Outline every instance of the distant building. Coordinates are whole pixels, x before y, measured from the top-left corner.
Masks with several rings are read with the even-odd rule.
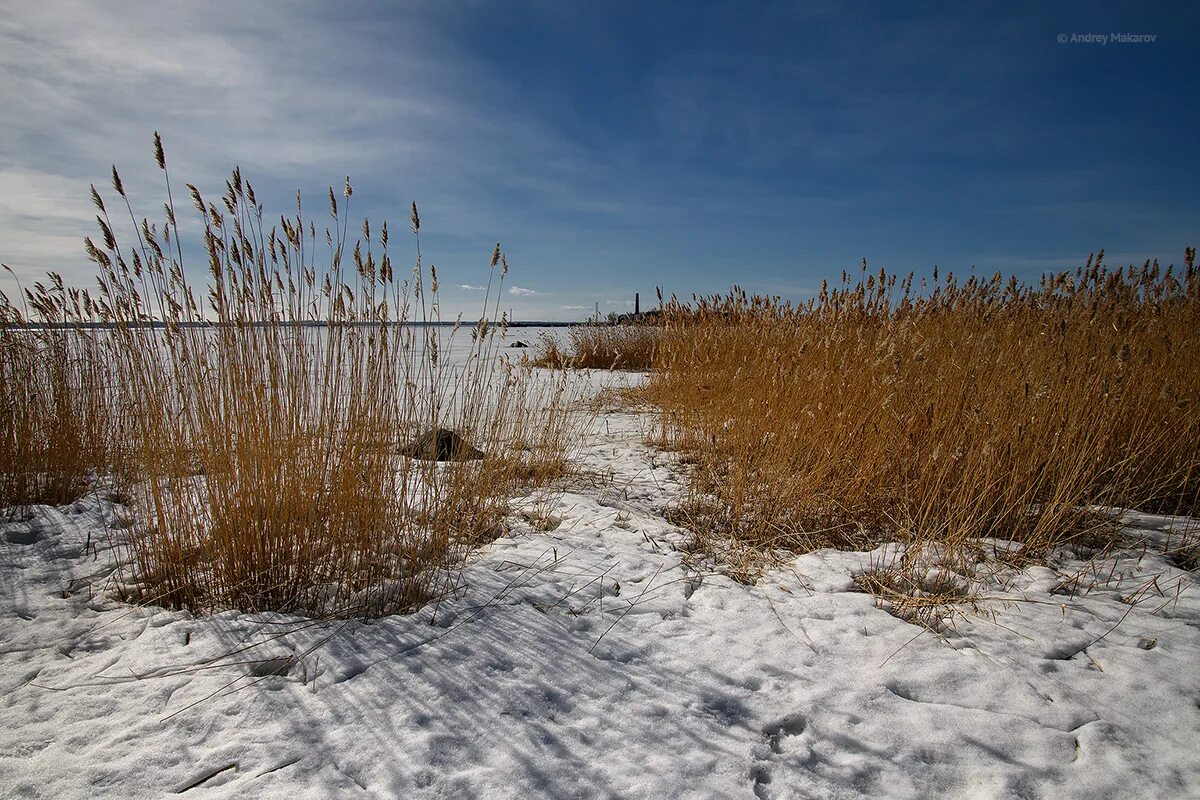
[[[661,313],[661,309],[653,309],[643,312],[640,309],[640,293],[635,293],[635,307],[632,313],[619,314],[611,313],[607,316],[610,324],[629,324],[652,323],[656,322]]]

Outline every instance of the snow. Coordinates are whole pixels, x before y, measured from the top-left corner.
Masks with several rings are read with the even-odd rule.
[[[498,798],[1179,797],[1200,795],[1200,660],[1200,598],[1195,577],[1160,555],[1166,537],[1189,521],[1125,514],[1126,547],[1088,568],[1072,553],[1007,576],[980,613],[967,613],[940,637],[896,618],[855,587],[852,576],[872,564],[873,554],[825,550],[802,555],[749,588],[714,570],[702,572],[675,548],[686,536],[662,517],[683,484],[671,456],[642,444],[651,416],[609,409],[578,456],[580,477],[562,494],[528,496],[515,504],[511,533],[471,556],[458,593],[407,617],[334,622],[231,612],[207,618],[123,602],[115,594],[110,538],[122,535],[122,509],[99,488],[72,506],[39,508],[0,524],[0,797],[315,797]],[[1083,593],[1062,594],[1063,577],[1080,571]]]

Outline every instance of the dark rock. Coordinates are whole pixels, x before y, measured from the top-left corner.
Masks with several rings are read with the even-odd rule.
[[[411,458],[435,461],[454,461],[477,460],[485,457],[484,453],[468,444],[462,437],[455,432],[444,428],[436,428],[428,431],[420,435],[400,449],[400,454]]]
[[[9,543],[23,545],[33,544],[37,542],[41,539],[41,529],[37,527],[32,526],[26,529],[19,528],[10,530],[5,533],[5,537]]]
[[[519,341],[515,341],[508,346],[511,348],[526,348],[529,346],[527,343],[517,340]]]

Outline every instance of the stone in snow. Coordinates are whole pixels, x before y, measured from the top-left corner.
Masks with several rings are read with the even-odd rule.
[[[434,461],[451,461],[478,460],[484,458],[485,454],[467,443],[460,435],[450,429],[436,428],[421,434],[400,449],[400,454],[412,458]]]

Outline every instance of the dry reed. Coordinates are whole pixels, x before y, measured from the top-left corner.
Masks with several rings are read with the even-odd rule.
[[[800,307],[739,292],[668,306],[647,395],[663,409],[659,443],[685,451],[693,475],[683,515],[699,539],[731,539],[763,552],[834,547],[868,549],[886,541],[904,542],[897,560],[878,563],[873,585],[894,591],[946,578],[944,571],[925,581],[933,551],[940,569],[970,577],[978,559],[978,543],[1002,539],[1009,561],[1041,557],[1054,547],[1094,533],[1087,507],[1101,505],[1195,514],[1200,508],[1200,277],[1191,249],[1181,272],[1148,262],[1140,268],[1109,270],[1098,256],[1076,272],[1047,276],[1033,288],[996,276],[914,282],[881,272],[829,289]]]
[[[638,371],[648,370],[653,366],[656,343],[659,329],[656,325],[645,323],[630,324],[598,324],[573,327],[567,330],[569,342],[565,348],[555,338],[542,336],[535,361],[536,365],[559,368],[596,369],[616,369]]]
[[[68,290],[58,275],[50,274],[46,284],[37,283],[26,299],[15,302],[0,292],[0,507],[47,503],[60,504],[72,501],[85,490],[90,474],[106,465],[105,433],[110,417],[103,392],[108,380],[96,337],[89,331],[71,323],[72,303],[79,301],[79,293]],[[29,324],[30,313],[35,314],[41,324]]]
[[[443,591],[450,572],[467,549],[502,532],[511,493],[562,471],[580,420],[568,410],[566,378],[507,363],[499,354],[507,324],[497,307],[508,266],[498,244],[491,257],[488,295],[478,322],[441,327],[437,270],[422,263],[417,206],[410,218],[416,253],[412,268],[397,276],[387,225],[351,230],[348,211],[353,187],[328,192],[329,225],[321,232],[297,199],[294,213],[270,228],[251,184],[235,169],[217,203],[206,202],[194,185],[187,188],[200,224],[208,279],[196,288],[187,269],[164,150],[155,135],[155,157],[168,190],[163,222],[138,221],[115,167],[111,178],[119,213],[92,188],[101,238],[84,242],[99,272],[98,292],[36,288],[28,316],[5,303],[4,349],[6,400],[31,411],[14,425],[51,427],[31,412],[35,403],[60,391],[55,373],[32,370],[29,347],[9,345],[30,330],[28,319],[51,320],[45,304],[66,293],[72,301],[49,309],[74,327],[61,329],[68,353],[51,364],[76,364],[68,355],[86,342],[107,376],[103,387],[74,382],[65,391],[64,419],[104,424],[70,403],[91,407],[107,388],[119,395],[105,431],[125,475],[138,520],[128,537],[125,594],[204,612],[223,608],[270,609],[317,615],[378,615],[411,609]],[[5,476],[61,472],[73,481],[80,468],[63,456],[79,435],[24,440],[29,452],[3,452]],[[487,456],[480,461],[430,461],[402,456],[404,443],[440,428],[452,429]],[[104,333],[86,337],[86,324],[99,324]],[[124,238],[118,234],[117,215],[126,219]]]

